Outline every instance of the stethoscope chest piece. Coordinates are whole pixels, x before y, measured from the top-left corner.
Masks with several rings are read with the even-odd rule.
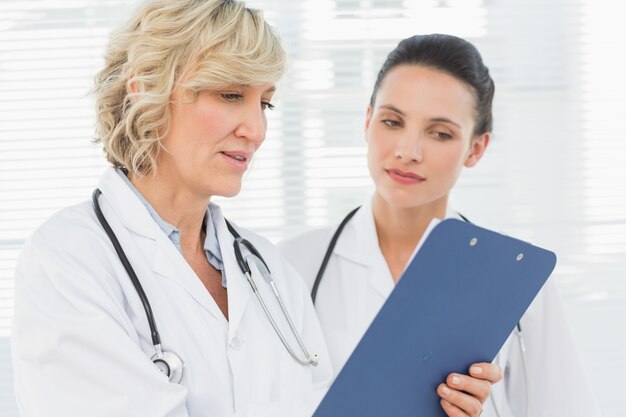
[[[151,358],[152,361],[163,374],[169,378],[169,382],[178,384],[182,380],[183,363],[180,357],[173,352],[163,351],[164,352],[154,354]]]

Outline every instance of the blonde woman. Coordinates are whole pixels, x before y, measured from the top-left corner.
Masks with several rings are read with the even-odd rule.
[[[208,0],[158,0],[144,5],[124,26],[113,32],[105,57],[106,65],[96,78],[97,134],[111,167],[103,174],[90,201],[62,210],[43,224],[26,242],[17,265],[12,347],[18,405],[22,417],[165,417],[310,415],[330,377],[330,365],[320,327],[303,282],[267,240],[227,222],[217,205],[210,202],[213,196],[234,196],[239,192],[243,174],[265,137],[266,121],[276,83],[283,71],[285,56],[277,35],[259,13],[236,1]]]

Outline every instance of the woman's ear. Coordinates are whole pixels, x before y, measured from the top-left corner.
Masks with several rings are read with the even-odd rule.
[[[140,92],[140,87],[139,82],[136,77],[133,77],[126,81],[127,91],[132,94],[136,94]]]
[[[138,83],[140,82],[132,79],[127,81],[126,86],[127,90],[127,94],[130,98],[133,104],[137,102],[139,94],[141,91],[141,87]]]
[[[472,137],[470,148],[465,161],[464,166],[467,167],[472,167],[477,164],[484,154],[486,149],[490,142],[491,132],[487,132],[473,138]]]
[[[367,139],[367,130],[369,129],[371,121],[372,113],[372,107],[370,106],[368,106],[366,113],[366,117],[364,129],[365,135],[366,141]]]

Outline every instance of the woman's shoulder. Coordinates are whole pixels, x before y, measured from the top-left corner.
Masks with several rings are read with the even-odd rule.
[[[87,201],[81,203],[64,208],[53,214],[34,230],[27,239],[27,242],[35,242],[39,243],[48,242],[52,243],[57,242],[61,242],[65,245],[71,244],[75,239],[84,240],[86,230],[95,230],[95,214],[92,209],[91,202]]]
[[[64,208],[52,215],[33,231],[25,241],[20,255],[21,259],[29,259],[28,264],[32,263],[37,258],[50,256],[61,257],[76,257],[88,251],[95,251],[102,250],[103,239],[95,238],[105,236],[103,231],[97,221],[89,200],[85,202]]]
[[[309,230],[286,238],[281,240],[277,245],[282,252],[298,252],[302,250],[306,250],[315,249],[326,245],[330,240],[335,229],[335,226],[327,226]]]
[[[120,298],[121,291],[116,279],[110,279],[116,275],[114,260],[116,256],[105,233],[96,218],[90,200],[80,204],[65,208],[54,214],[35,230],[24,243],[15,268],[16,298],[23,303],[26,296],[35,301],[34,293],[22,290],[35,287],[45,289],[36,293],[49,300],[72,296],[101,300],[106,298],[105,294],[112,294],[116,299]]]
[[[281,254],[304,279],[309,289],[312,285],[316,274],[321,264],[335,229],[332,225],[307,231],[297,235],[284,239],[278,243],[278,248]]]

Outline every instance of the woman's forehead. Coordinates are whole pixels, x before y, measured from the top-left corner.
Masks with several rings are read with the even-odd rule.
[[[458,120],[473,122],[475,111],[475,96],[470,86],[447,73],[430,68],[416,65],[410,66],[403,65],[390,70],[382,82],[377,95],[376,104],[377,108],[382,109],[393,107],[408,115],[415,113],[449,114]]]

